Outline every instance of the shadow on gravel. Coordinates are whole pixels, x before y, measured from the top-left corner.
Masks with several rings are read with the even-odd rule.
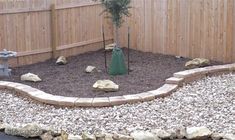
[[[2,132],[0,132],[0,140],[41,140],[38,138],[32,138],[28,139],[21,137],[11,136],[7,135]]]

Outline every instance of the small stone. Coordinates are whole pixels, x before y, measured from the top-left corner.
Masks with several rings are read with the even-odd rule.
[[[28,74],[21,75],[21,81],[27,81],[34,82],[38,82],[42,81],[41,77],[40,79],[38,75],[31,73],[26,73]]]
[[[113,136],[113,140],[134,140],[134,138],[130,136],[119,134],[114,134]]]
[[[160,140],[160,138],[159,138],[153,134],[149,132],[141,131],[136,131],[132,133],[129,135],[135,139],[133,140]]]
[[[105,46],[105,50],[107,51],[111,50],[109,51],[113,50],[116,45],[116,43],[112,43],[114,44],[109,44]]]
[[[150,131],[158,137],[162,139],[167,139],[171,137],[171,134],[164,130],[160,129],[157,129]]]
[[[91,135],[87,133],[82,133],[82,139],[85,140],[96,140],[96,137],[93,135]]]
[[[54,136],[53,138],[52,133],[50,130],[49,132],[47,132],[41,135],[40,138],[43,140],[53,140]]]
[[[68,136],[68,140],[82,140],[82,137],[78,135],[74,135],[70,134]]]
[[[60,65],[64,65],[68,63],[67,62],[66,57],[62,56],[61,56],[57,59],[56,64]]]
[[[211,136],[212,134],[212,133],[208,128],[204,127],[189,127],[191,128],[187,128],[186,131],[186,138],[189,139],[205,139]]]
[[[91,73],[95,71],[96,69],[96,67],[92,66],[87,66],[87,68],[85,70],[86,73]]]
[[[108,92],[114,92],[119,90],[119,85],[115,84],[113,81],[109,80],[98,80],[93,86],[94,89],[97,90]]]
[[[187,62],[185,65],[185,68],[188,69],[196,68],[208,66],[210,65],[210,60],[202,58],[196,58],[192,60]]]
[[[174,56],[178,59],[184,58],[181,56]]]

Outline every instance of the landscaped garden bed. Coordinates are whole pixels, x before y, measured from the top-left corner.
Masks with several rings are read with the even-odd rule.
[[[10,81],[22,83],[34,87],[50,94],[57,95],[73,97],[107,97],[124,95],[131,94],[135,94],[152,90],[154,90],[162,86],[165,82],[165,80],[173,75],[173,73],[184,70],[184,65],[190,59],[182,58],[178,58],[174,56],[158,54],[147,53],[131,50],[130,53],[130,68],[131,70],[130,75],[115,76],[111,76],[107,74],[105,69],[104,62],[104,56],[103,51],[92,52],[83,54],[68,58],[68,65],[56,65],[55,60],[51,60],[44,62],[36,64],[15,68],[13,70],[11,79],[5,79]],[[119,91],[106,93],[107,92],[96,91],[92,88],[93,84],[98,80],[102,80],[104,79],[109,79],[119,85],[120,89]],[[36,74],[43,80],[35,83],[31,82],[24,82],[20,80],[20,76],[29,72]],[[88,65],[95,66],[101,72],[87,73],[86,74],[85,70]],[[111,60],[111,51],[108,55],[107,60]],[[212,65],[217,64],[222,64],[217,62],[212,62]],[[125,54],[127,51],[125,48],[124,50]]]

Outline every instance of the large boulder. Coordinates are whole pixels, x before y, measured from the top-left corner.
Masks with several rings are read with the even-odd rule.
[[[187,69],[190,69],[202,67],[209,66],[210,64],[210,60],[202,58],[196,58],[192,60],[187,62],[185,65],[186,70]]]
[[[29,124],[23,127],[18,127],[6,126],[5,131],[5,133],[9,135],[20,136],[27,138],[34,137],[38,137],[42,135],[43,133],[43,129],[42,131],[41,127],[36,124]]]
[[[109,80],[98,80],[93,86],[94,89],[96,90],[108,92],[114,92],[119,90],[119,85],[115,84],[113,81]]]
[[[34,82],[38,82],[42,81],[41,77],[40,79],[38,75],[31,73],[26,73],[28,74],[21,75],[21,81],[25,81]]]
[[[211,137],[212,133],[208,128],[204,127],[190,127],[186,128],[186,138],[192,140],[203,140],[208,138]]]
[[[129,135],[135,139],[133,140],[160,140],[160,138],[159,138],[153,134],[149,132],[145,131],[137,131],[132,133]]]
[[[66,57],[62,56],[61,56],[57,59],[56,64],[60,65],[64,65],[68,63],[67,62]]]

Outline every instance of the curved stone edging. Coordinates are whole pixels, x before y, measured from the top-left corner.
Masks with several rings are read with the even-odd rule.
[[[178,89],[178,87],[182,86],[184,83],[188,83],[202,78],[207,76],[229,72],[231,72],[235,71],[235,63],[233,64],[221,65],[217,66],[213,66],[202,68],[198,68],[174,73],[173,77],[166,79],[166,83],[161,87],[155,90],[145,92],[133,95],[127,95],[111,97],[104,97],[88,98],[70,97],[58,96],[46,93],[42,91],[24,84],[17,83],[4,81],[0,81],[0,88],[4,88],[14,90],[25,96],[29,97],[37,101],[47,104],[59,106],[74,107],[105,107],[125,104],[128,103],[132,103],[148,101],[153,100],[157,98],[162,98],[170,95],[170,94]]]

